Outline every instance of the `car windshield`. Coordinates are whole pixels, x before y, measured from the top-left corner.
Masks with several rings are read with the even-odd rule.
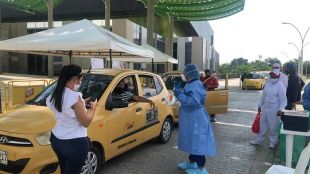
[[[245,78],[248,79],[261,79],[262,77],[262,75],[257,73],[247,73]]]
[[[83,98],[86,98],[91,97],[91,100],[99,99],[107,87],[113,79],[113,76],[97,74],[84,74],[81,83],[80,88],[77,90],[83,94]],[[28,102],[27,103],[27,104],[43,106],[46,106],[46,98],[53,93],[56,87],[57,83],[57,81],[53,83],[45,89],[37,96],[33,99]]]
[[[172,75],[170,76],[165,76],[163,79],[165,83],[167,89],[169,90],[173,90],[174,86],[174,81],[177,81],[180,85],[181,89],[182,88],[186,85],[186,82],[183,81],[180,75]]]

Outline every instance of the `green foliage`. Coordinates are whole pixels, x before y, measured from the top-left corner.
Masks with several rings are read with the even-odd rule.
[[[279,59],[275,58],[268,58],[263,61],[259,60],[251,61],[253,62],[248,62],[248,60],[244,58],[234,58],[230,63],[222,64],[220,67],[220,73],[239,73],[257,71],[269,71],[272,69],[272,65],[275,63],[277,63],[281,64],[281,62]],[[310,69],[310,61],[309,63],[309,71]]]

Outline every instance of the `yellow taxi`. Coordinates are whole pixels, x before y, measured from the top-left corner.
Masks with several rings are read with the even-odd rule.
[[[241,76],[241,80],[242,88],[243,90],[248,89],[259,89],[261,90],[265,86],[266,78],[263,74],[259,73],[251,72],[253,73],[246,73]]]
[[[219,88],[218,88],[213,91],[207,91],[206,97],[207,99],[205,104],[206,110],[207,110],[209,114],[222,114],[227,113],[228,107],[229,92],[228,89],[228,80],[227,76],[226,76],[224,81],[219,81],[220,85]],[[173,95],[172,91],[174,86],[174,81],[180,82],[179,83],[181,88],[185,87],[186,82],[184,82],[181,78],[181,72],[175,71],[171,71],[173,72],[168,72],[162,75],[162,77],[165,83],[167,89],[169,90],[170,94],[170,98],[169,103],[172,107],[173,111],[174,119],[175,122],[178,122],[178,111],[180,104]]]
[[[152,73],[129,70],[90,70],[92,71],[84,74],[79,91],[82,93],[84,98],[89,97],[98,100],[93,121],[88,128],[88,135],[93,143],[81,173],[92,173],[98,171],[106,161],[127,151],[145,142],[154,138],[158,139],[160,143],[165,143],[169,141],[172,132],[173,114],[172,110],[167,103],[167,98],[169,94],[161,77]],[[4,114],[0,118],[0,173],[21,173],[25,174],[44,173],[60,173],[59,169],[57,159],[50,145],[50,133],[55,124],[55,119],[53,114],[45,105],[47,97],[52,93],[56,86],[56,82],[45,89],[31,101]],[[152,100],[156,103],[154,109],[148,103],[127,102],[113,101],[112,92],[119,82],[125,80],[127,90],[136,95],[143,96]]]

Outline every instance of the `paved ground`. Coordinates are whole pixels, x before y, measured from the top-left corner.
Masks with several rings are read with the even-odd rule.
[[[256,136],[251,132],[250,128],[255,116],[258,100],[260,96],[260,91],[241,91],[235,87],[230,91],[229,112],[226,114],[217,116],[219,122],[213,125],[217,143],[218,155],[214,158],[208,158],[206,166],[211,174],[263,174],[270,166],[274,160],[274,151],[269,149],[267,141],[263,147],[258,147],[252,146],[249,142]],[[178,129],[175,130],[169,143],[162,145],[157,144],[156,141],[151,141],[107,162],[106,167],[99,173],[120,174],[181,174],[185,172],[177,168],[176,164],[186,159],[187,158],[187,154],[177,150],[177,139]]]

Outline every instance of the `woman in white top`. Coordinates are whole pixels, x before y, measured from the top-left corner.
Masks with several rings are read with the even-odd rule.
[[[82,71],[81,67],[72,64],[63,67],[60,74],[55,90],[52,95],[47,98],[46,103],[49,108],[55,113],[56,119],[56,126],[52,129],[51,140],[51,145],[58,158],[61,170],[61,174],[79,174],[85,162],[89,148],[89,145],[87,137],[87,128],[93,118],[95,108],[97,101],[90,102],[91,108],[87,111],[85,107],[85,102],[89,102],[89,99],[84,100],[81,93],[76,91],[81,83]]]

